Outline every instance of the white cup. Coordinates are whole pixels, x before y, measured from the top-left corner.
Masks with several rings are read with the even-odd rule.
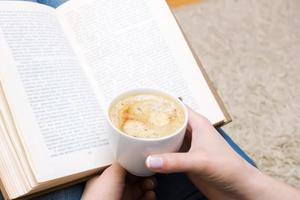
[[[188,114],[186,106],[177,98],[169,94],[162,91],[151,89],[137,89],[135,90],[131,90],[123,93],[114,98],[108,107],[107,114],[108,128],[110,136],[110,141],[115,158],[116,161],[129,172],[134,175],[139,176],[149,176],[155,174],[146,167],[145,161],[147,157],[152,154],[159,154],[164,153],[175,152],[179,150],[182,144],[186,130],[188,119]],[[109,115],[109,111],[112,105],[116,105],[114,104],[126,96],[136,95],[134,94],[154,94],[166,96],[170,98],[179,103],[183,110],[185,115],[185,119],[183,125],[174,133],[170,135],[164,137],[158,138],[140,138],[131,136],[124,133],[115,126],[111,121]]]

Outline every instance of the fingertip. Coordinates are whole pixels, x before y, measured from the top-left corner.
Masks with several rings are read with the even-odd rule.
[[[191,159],[188,153],[182,153],[178,152],[176,153],[169,153],[157,155],[151,155],[148,161],[149,169],[154,172],[164,173],[168,173],[185,172],[190,168],[189,164]]]
[[[142,188],[144,191],[153,190],[157,185],[157,181],[155,177],[148,177],[150,178],[146,178],[144,181],[143,179]]]
[[[111,167],[113,167],[119,169],[123,169],[123,168],[119,163],[115,161],[115,162],[112,163]]]
[[[104,172],[111,173],[115,175],[117,174],[118,175],[122,177],[124,177],[126,175],[126,171],[119,163],[115,162],[114,161],[111,166],[107,168]]]
[[[158,170],[162,168],[164,163],[163,158],[162,158],[158,156],[151,156],[151,155],[147,157],[146,162],[146,166],[151,170]]]

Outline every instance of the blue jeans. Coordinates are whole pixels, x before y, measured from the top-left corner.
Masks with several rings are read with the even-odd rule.
[[[188,179],[185,174],[178,173],[176,174],[165,175],[161,174],[157,174],[156,177],[158,181],[158,185],[155,192],[156,192],[158,199],[166,200],[170,199],[171,200],[207,200],[202,194]],[[85,184],[83,183],[71,187],[54,192],[48,194],[34,199],[35,200],[80,200],[82,194],[84,189]],[[237,153],[251,164],[256,166],[254,162],[247,155],[222,129],[218,129],[219,132],[227,142]],[[1,194],[0,195],[0,200],[3,200]]]

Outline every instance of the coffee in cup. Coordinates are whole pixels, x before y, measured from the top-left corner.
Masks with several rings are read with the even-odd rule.
[[[183,126],[185,119],[185,114],[183,109],[181,105],[176,101],[165,95],[154,93],[139,93],[126,96],[120,99],[112,105],[109,112],[109,116],[113,124],[124,133],[131,136],[141,138],[159,138],[167,136],[173,134]]]

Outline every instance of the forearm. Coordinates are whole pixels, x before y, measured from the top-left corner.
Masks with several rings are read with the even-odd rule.
[[[289,200],[300,199],[300,192],[294,188],[286,184],[280,182],[264,174],[254,167],[246,164],[234,173],[229,177],[227,177],[225,183],[221,180],[216,180],[213,176],[208,178],[215,184],[197,178],[194,174],[189,174],[189,177],[196,187],[203,192],[208,199],[217,200],[232,200],[236,199],[243,200],[283,200],[281,199]]]
[[[264,174],[257,169],[255,168],[251,168],[247,178],[242,184],[241,182],[240,189],[241,193],[239,194],[241,198],[239,199],[248,200],[270,200],[268,199],[277,200],[283,200],[281,199],[289,200],[300,199],[300,191],[286,184],[276,180]]]

